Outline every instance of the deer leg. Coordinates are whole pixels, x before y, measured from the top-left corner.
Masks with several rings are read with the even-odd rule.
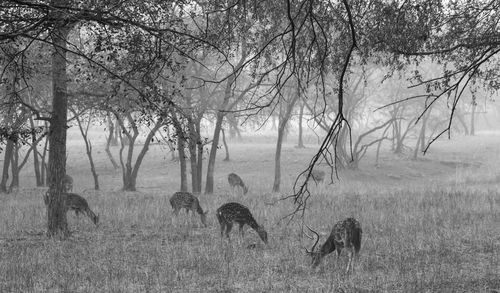
[[[340,262],[340,258],[341,250],[343,250],[339,247],[337,247],[337,258],[335,267],[337,267],[337,266]]]
[[[226,226],[226,236],[229,240],[230,239],[229,234],[231,232],[233,224],[231,223],[227,223]]]
[[[244,237],[244,233],[243,226],[245,225],[240,223],[239,226],[239,231],[242,238]]]
[[[346,273],[350,273],[349,272],[352,266],[353,256],[353,254],[352,249],[349,249],[348,256],[348,262],[346,270]]]
[[[221,231],[221,237],[225,236],[224,235],[225,228],[225,224],[224,223],[220,223]]]

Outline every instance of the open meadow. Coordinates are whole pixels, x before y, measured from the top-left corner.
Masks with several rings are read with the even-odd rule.
[[[321,233],[320,244],[326,239],[334,223],[346,217],[354,217],[362,223],[363,235],[360,255],[351,274],[345,274],[347,258],[343,252],[338,262],[334,253],[326,257],[316,270],[312,270],[304,248],[310,248],[313,242],[302,234],[300,218],[289,222],[281,219],[293,210],[292,201],[277,201],[281,196],[289,194],[295,177],[308,163],[317,146],[310,141],[306,149],[296,149],[292,140],[284,145],[282,156],[282,194],[272,193],[275,141],[270,139],[248,137],[240,141],[230,141],[231,162],[223,162],[223,148],[219,152],[215,175],[215,195],[199,195],[201,206],[209,210],[207,229],[201,225],[199,217],[188,216],[182,211],[177,218],[173,217],[168,199],[179,188],[178,163],[172,161],[165,146],[152,145],[138,176],[137,192],[121,192],[121,171],[114,171],[104,153],[96,147],[95,160],[102,190],[95,192],[87,160],[78,137],[70,137],[67,173],[74,177],[74,191],[85,197],[93,210],[100,215],[100,225],[96,228],[86,216],[76,217],[72,211],[67,214],[72,236],[66,241],[45,238],[46,212],[42,197],[44,189],[34,187],[34,177],[29,166],[23,170],[20,191],[2,196],[0,208],[0,292],[500,292],[500,133],[481,133],[474,137],[460,137],[436,142],[428,155],[418,160],[383,152],[379,165],[375,167],[373,153],[368,154],[358,171],[340,172],[340,180],[331,185],[327,182],[312,186],[312,195],[304,221]],[[221,239],[219,225],[214,213],[219,206],[230,201],[237,201],[249,207],[258,222],[264,225],[269,235],[269,245],[264,245],[253,230],[248,229],[243,240],[238,235],[237,229],[233,229],[231,242]],[[237,172],[249,186],[248,195],[232,194],[227,181],[229,172]]]

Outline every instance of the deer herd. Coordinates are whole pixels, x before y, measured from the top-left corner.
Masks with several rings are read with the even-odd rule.
[[[316,236],[315,242],[310,251],[306,249],[306,253],[311,257],[311,262],[312,268],[316,268],[324,257],[332,252],[337,251],[337,259],[339,259],[342,250],[345,249],[348,254],[348,260],[346,273],[353,269],[353,259],[357,257],[361,247],[362,228],[360,223],[355,218],[347,218],[336,223],[333,227],[329,236],[317,252],[315,248],[319,241],[319,234],[307,225],[308,230]],[[268,243],[268,235],[263,226],[258,224],[248,207],[236,202],[228,202],[219,207],[216,211],[216,217],[220,225],[221,233],[221,237],[225,237],[230,241],[229,235],[235,223],[239,225],[239,233],[242,238],[244,234],[244,226],[247,225],[256,232],[262,241],[267,245]],[[86,214],[96,226],[99,222],[99,216],[94,213],[90,208],[86,200],[81,196],[71,192],[73,188],[73,178],[67,174],[63,179],[63,192],[65,207],[69,210],[73,210],[77,216],[81,213]],[[207,227],[206,217],[209,211],[204,211],[199,202],[198,198],[191,192],[176,192],[171,196],[169,201],[174,213],[175,217],[183,207],[188,215],[190,211],[198,214],[204,227]],[[234,173],[228,174],[228,182],[234,194],[235,188],[241,188],[243,195],[247,194],[248,189],[241,177]],[[323,181],[324,177],[324,171],[318,171],[314,170],[311,174],[311,178],[317,183]],[[305,233],[304,234],[311,239],[315,238]]]

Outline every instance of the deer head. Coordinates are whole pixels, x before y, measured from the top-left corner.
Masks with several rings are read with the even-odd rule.
[[[315,251],[315,248],[319,241],[319,234],[308,226],[306,225],[307,228],[316,236],[316,240],[314,244],[311,249],[312,250],[305,249],[307,254],[311,256],[311,265],[312,263],[313,268],[317,266],[320,263],[322,256],[321,252]],[[306,233],[304,233],[308,238],[313,239],[315,239]]]
[[[255,231],[257,232],[259,236],[266,245],[268,244],[268,237],[267,233],[264,228],[263,226],[258,226],[257,230]]]
[[[208,210],[206,211],[201,213],[200,216],[201,221],[205,228],[206,226],[207,228],[206,219],[206,215],[208,214]]]

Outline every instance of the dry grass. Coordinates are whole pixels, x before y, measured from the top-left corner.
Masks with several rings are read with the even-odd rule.
[[[313,272],[303,248],[311,244],[309,239],[301,238],[299,222],[288,223],[279,220],[293,207],[287,202],[267,205],[280,195],[267,193],[271,185],[271,169],[265,174],[261,171],[272,165],[272,146],[251,154],[234,155],[232,165],[218,164],[218,193],[212,196],[200,196],[201,204],[210,211],[207,228],[202,228],[199,218],[182,216],[173,219],[168,198],[176,189],[167,179],[166,186],[152,175],[161,167],[143,169],[148,179],[162,188],[151,188],[135,193],[112,191],[115,187],[100,193],[82,192],[92,208],[101,215],[101,225],[96,229],[88,218],[68,215],[74,233],[68,241],[48,240],[43,234],[45,227],[45,213],[40,189],[24,189],[15,194],[3,195],[0,209],[0,292],[391,292],[489,292],[500,289],[500,197],[496,177],[485,164],[481,169],[442,172],[440,179],[423,176],[417,180],[382,180],[387,173],[384,168],[365,167],[363,171],[347,173],[347,179],[335,185],[316,186],[306,219],[307,223],[320,231],[324,240],[334,222],[348,216],[355,216],[363,224],[363,238],[360,258],[352,275],[344,274],[347,257],[341,257],[338,264],[334,255],[326,257],[319,269]],[[258,221],[267,228],[270,238],[268,247],[262,244],[255,233],[249,231],[244,239],[239,239],[235,230],[230,243],[221,240],[219,228],[213,213],[218,206],[230,200],[238,200],[250,207]],[[291,146],[284,154],[287,171],[282,185],[289,186],[294,178],[290,175],[303,164],[312,150],[294,150]],[[239,169],[250,186],[249,195],[231,199],[224,175]],[[411,172],[424,171],[429,162],[424,160],[421,168],[413,167]],[[405,159],[391,164],[416,164]],[[257,243],[256,249],[245,249],[250,243]]]

